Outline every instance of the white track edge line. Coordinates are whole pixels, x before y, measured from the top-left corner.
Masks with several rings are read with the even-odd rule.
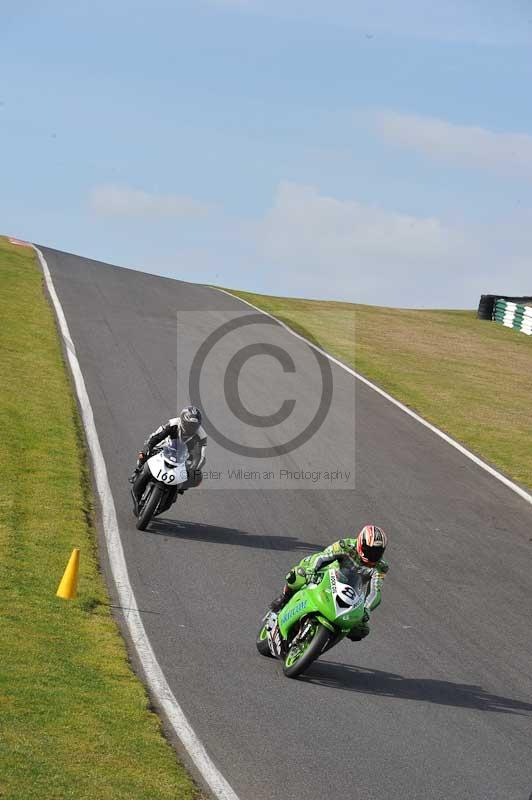
[[[111,569],[117,590],[120,604],[131,611],[125,617],[129,632],[141,663],[150,690],[159,703],[175,732],[209,787],[218,800],[240,800],[236,794],[209,757],[202,743],[193,730],[169,686],[149,641],[138,609],[130,582],[119,530],[116,511],[90,402],[79,363],[63,310],[56,292],[46,260],[40,250],[33,245],[40,261],[48,291],[52,300],[67,353],[81,410],[83,422],[93,462],[95,480],[102,510],[102,520]]]
[[[477,465],[517,494],[528,503],[532,504],[532,495],[527,492],[515,483],[478,457],[458,442],[379,387],[344,363],[296,332],[283,322],[273,315],[228,291],[217,287],[208,287],[225,294],[243,303],[274,320],[292,335],[299,339],[376,392],[408,415],[427,428]]]

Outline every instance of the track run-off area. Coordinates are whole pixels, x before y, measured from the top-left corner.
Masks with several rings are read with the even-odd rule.
[[[230,789],[241,800],[283,800],[334,796],[378,800],[528,800],[532,790],[531,734],[532,710],[532,603],[531,590],[532,507],[513,491],[377,392],[332,362],[332,397],[324,422],[301,447],[262,462],[272,468],[272,478],[237,477],[242,467],[258,471],[257,461],[224,445],[221,435],[209,437],[208,468],[214,477],[187,493],[145,532],[136,531],[127,479],[145,437],[189,400],[189,370],[211,331],[257,313],[239,300],[211,288],[127,270],[41,247],[76,351],[106,469],[131,588],[133,613],[122,602],[118,615],[139,614],[158,667],[192,728],[192,747],[199,747],[223,778],[219,796]],[[258,656],[254,638],[266,605],[279,590],[287,570],[304,556],[341,537],[353,534],[365,523],[381,524],[389,533],[389,574],[384,583],[382,604],[371,617],[372,634],[361,643],[342,642],[294,682],[284,677],[279,663]],[[208,414],[222,435],[246,448],[275,448],[275,428],[252,421],[275,413],[293,392],[298,411],[280,424],[289,439],[314,416],[320,373],[305,343],[277,325],[237,323],[230,335],[217,341],[216,363],[204,366],[200,388]],[[281,480],[280,474],[334,472],[350,476],[343,482]],[[234,361],[242,349],[251,357],[245,364]],[[281,349],[296,368],[278,362]],[[241,406],[231,391],[239,385]],[[238,420],[248,412],[248,428]]]

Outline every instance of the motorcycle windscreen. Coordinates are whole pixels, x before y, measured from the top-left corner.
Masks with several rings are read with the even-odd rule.
[[[171,444],[166,445],[163,449],[163,457],[166,463],[175,467],[179,465],[185,464],[188,457],[188,449],[184,443],[177,440],[171,440]]]
[[[344,567],[334,571],[334,577],[331,581],[331,587],[337,615],[337,617],[346,617],[345,621],[346,625],[355,620],[363,614],[365,595],[365,586],[362,578],[359,572],[353,568]]]

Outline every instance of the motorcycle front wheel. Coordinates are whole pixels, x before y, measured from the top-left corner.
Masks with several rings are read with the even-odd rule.
[[[139,530],[144,531],[150,522],[157,509],[162,493],[162,491],[159,486],[153,484],[150,492],[139,513],[136,524],[136,528]]]
[[[286,677],[295,678],[301,674],[319,657],[326,647],[333,634],[318,621],[314,621],[313,627],[308,633],[304,640],[296,643],[290,647],[283,663],[283,671]]]

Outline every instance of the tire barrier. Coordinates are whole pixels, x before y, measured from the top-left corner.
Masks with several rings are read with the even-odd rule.
[[[482,294],[480,299],[477,314],[478,318],[484,320],[492,320],[493,316],[493,312],[494,306],[497,296],[493,295],[486,295]]]
[[[499,299],[520,305],[532,306],[532,296],[521,296],[517,297],[513,296],[498,295],[492,294],[485,294],[481,295],[478,307],[477,315],[479,319],[488,320],[490,321],[494,319],[495,304]]]
[[[532,305],[527,305],[509,301],[503,298],[498,298],[494,303],[492,320],[508,327],[516,329],[528,335],[532,335]]]

